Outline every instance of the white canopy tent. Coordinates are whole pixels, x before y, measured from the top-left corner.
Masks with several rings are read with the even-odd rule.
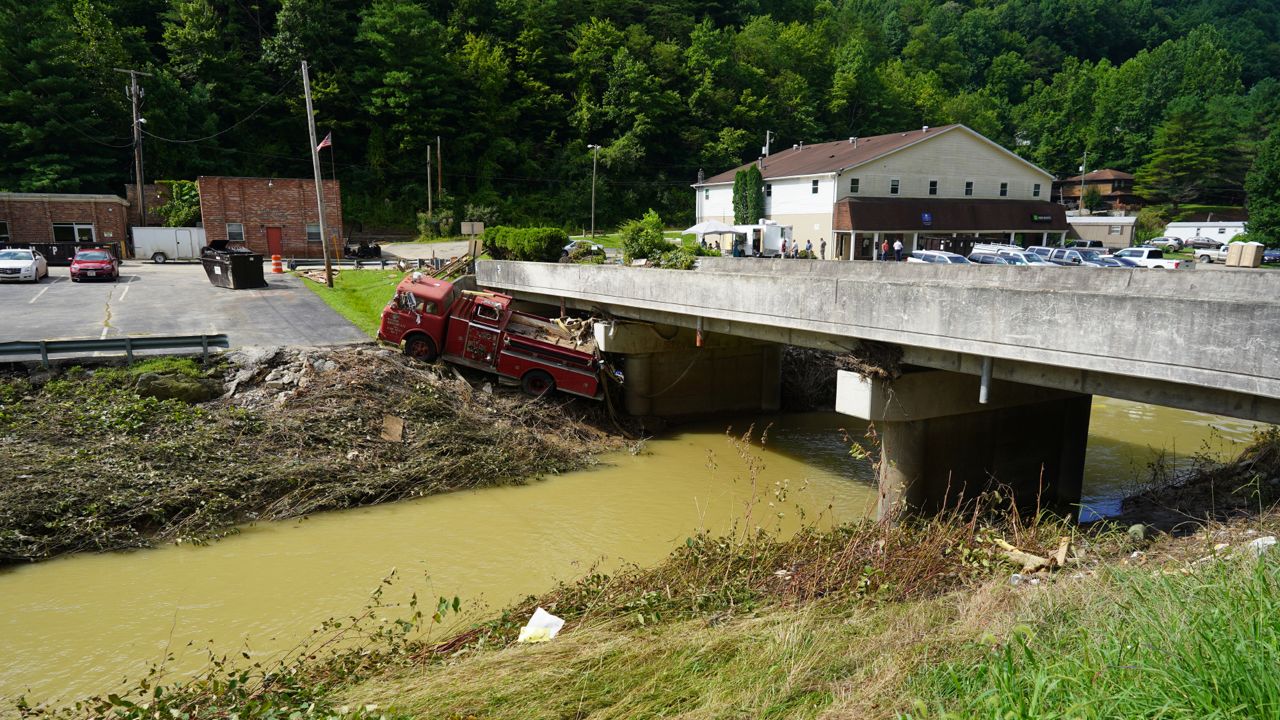
[[[684,231],[685,234],[692,234],[700,239],[705,235],[714,235],[733,234],[739,232],[733,226],[714,220],[709,220],[698,223]]]

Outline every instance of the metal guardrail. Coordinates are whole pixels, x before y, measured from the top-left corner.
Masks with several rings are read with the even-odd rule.
[[[40,354],[43,367],[49,367],[49,355],[54,354],[82,354],[102,352],[124,352],[131,364],[134,359],[134,351],[164,349],[200,350],[206,359],[210,347],[230,348],[227,334],[202,334],[178,336],[126,336],[110,338],[0,342],[0,357],[19,355]]]

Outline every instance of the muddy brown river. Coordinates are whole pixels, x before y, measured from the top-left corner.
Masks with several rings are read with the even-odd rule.
[[[91,693],[118,691],[123,677],[138,678],[170,652],[176,657],[166,667],[178,674],[201,668],[210,647],[220,654],[251,653],[257,660],[290,649],[326,618],[358,612],[380,580],[395,568],[399,578],[389,593],[396,597],[460,596],[466,612],[483,613],[582,573],[596,563],[607,570],[625,562],[653,564],[699,528],[718,533],[759,525],[791,533],[802,521],[828,524],[861,518],[874,504],[869,464],[851,458],[839,428],[859,436],[865,427],[842,415],[820,413],[755,419],[758,428],[772,422],[766,445],[751,448],[760,468],[754,479],[739,451],[725,435],[726,422],[690,428],[648,443],[645,454],[609,456],[597,467],[520,486],[476,490],[249,527],[240,534],[203,547],[173,546],[134,552],[79,556],[0,570],[0,697],[69,700]],[[1149,475],[1148,466],[1162,453],[1182,463],[1195,453],[1220,458],[1234,453],[1255,431],[1251,423],[1097,397],[1093,408],[1084,502],[1094,513],[1114,512],[1121,494]],[[4,701],[0,716],[13,706]]]

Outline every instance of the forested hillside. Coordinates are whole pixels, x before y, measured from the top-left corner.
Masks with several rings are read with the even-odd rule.
[[[1090,166],[1138,171],[1155,193],[1161,180],[1194,177],[1196,196],[1237,201],[1254,150],[1280,116],[1280,2],[1245,0],[374,0],[0,0],[0,190],[121,192],[132,175],[130,110],[119,68],[143,69],[146,177],[181,180],[203,174],[306,176],[311,173],[298,60],[310,60],[320,134],[333,131],[335,173],[344,182],[347,216],[366,225],[411,224],[425,205],[428,148],[441,136],[446,207],[455,217],[584,227],[588,222],[593,144],[599,143],[598,225],[609,226],[653,206],[672,220],[692,219],[692,184],[701,168],[711,174],[756,157],[770,129],[774,147],[962,121],[1056,173],[1073,174],[1087,148]]]

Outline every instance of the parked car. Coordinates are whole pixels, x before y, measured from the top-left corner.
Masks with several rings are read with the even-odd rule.
[[[37,283],[43,278],[49,275],[47,261],[41,253],[31,249],[5,249],[0,251],[0,281],[26,281]]]
[[[1095,250],[1102,254],[1106,254],[1108,251],[1103,242],[1099,240],[1087,240],[1079,239],[1067,243],[1065,247],[1070,248]]]
[[[77,282],[87,279],[109,279],[116,282],[119,278],[119,260],[109,251],[102,249],[77,250],[70,265],[70,274],[72,282]]]
[[[1223,245],[1216,248],[1203,248],[1195,250],[1195,258],[1197,262],[1208,264],[1219,262],[1225,263],[1227,259],[1229,249],[1229,245]]]
[[[1011,264],[1008,259],[998,254],[989,252],[971,252],[967,259],[972,263],[979,264],[1006,265]]]
[[[1184,264],[1178,260],[1164,258],[1163,250],[1157,248],[1139,247],[1133,248],[1126,248],[1115,253],[1112,257],[1116,259],[1130,259],[1143,267],[1161,269],[1179,269]]]
[[[1031,253],[1042,257],[1048,259],[1055,250],[1056,249],[1048,246],[1029,246],[1026,250]]]
[[[1280,263],[1280,249],[1266,249],[1264,252],[1262,262],[1265,264],[1275,264]]]
[[[1197,249],[1215,249],[1225,244],[1224,242],[1216,239],[1200,236],[1196,236],[1184,242],[1183,247],[1187,247]]]
[[[961,255],[944,251],[918,250],[912,252],[906,262],[911,263],[961,264],[972,264],[968,259]]]
[[[1176,252],[1182,250],[1184,246],[1184,241],[1180,238],[1168,236],[1160,236],[1151,239],[1145,243],[1147,246],[1156,247],[1166,251]]]
[[[1007,260],[1011,264],[1026,265],[1036,267],[1059,267],[1045,258],[1046,257],[1027,250],[1002,250],[998,253]]]
[[[1061,248],[1052,251],[1049,260],[1057,265],[1070,266],[1111,267],[1119,267],[1120,263],[1113,260],[1105,260],[1101,254],[1096,251],[1087,249]]]
[[[581,251],[585,250],[595,254],[604,254],[605,251],[603,246],[585,239],[580,239],[572,241],[563,247],[562,256],[567,256],[576,251]]]

